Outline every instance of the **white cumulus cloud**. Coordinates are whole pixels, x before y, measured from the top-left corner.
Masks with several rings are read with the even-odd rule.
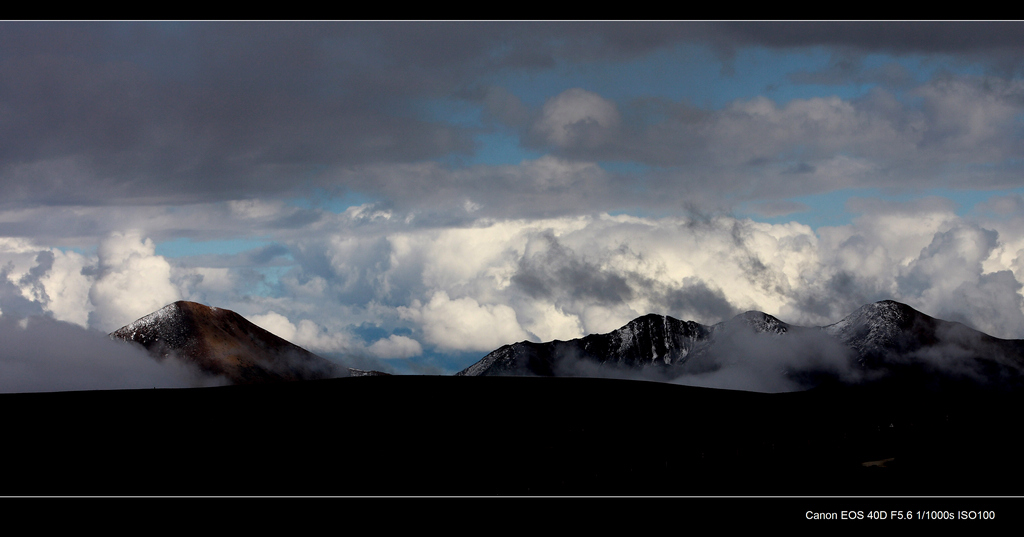
[[[180,291],[171,283],[171,265],[164,257],[155,255],[155,245],[151,239],[143,239],[139,232],[112,233],[101,242],[98,250],[100,273],[89,293],[90,299],[95,308],[95,321],[90,323],[103,330],[111,331],[180,299]]]
[[[450,299],[446,291],[436,291],[428,303],[422,304],[416,299],[410,307],[398,307],[401,317],[412,321],[420,325],[427,341],[444,350],[467,351],[490,351],[503,345],[529,339],[529,335],[522,329],[517,321],[515,309],[503,304],[481,304],[471,297]]]
[[[375,357],[384,359],[403,358],[408,358],[420,355],[424,352],[419,342],[411,338],[400,335],[392,335],[387,338],[379,339],[369,346],[367,350]]]

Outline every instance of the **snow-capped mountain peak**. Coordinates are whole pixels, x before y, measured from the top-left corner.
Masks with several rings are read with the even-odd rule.
[[[778,335],[788,332],[789,328],[788,324],[783,322],[775,317],[760,311],[747,311],[727,321],[718,324],[713,327],[715,331],[730,330],[736,327],[741,326],[752,330],[756,333],[764,333]]]
[[[224,376],[233,383],[245,383],[330,377],[345,373],[333,363],[260,328],[235,312],[186,301],[179,301],[168,305],[111,333],[109,337],[140,344],[157,358],[174,357],[195,365],[208,374]]]
[[[904,304],[890,300],[886,300],[864,305],[837,323],[822,327],[823,331],[856,350],[861,357],[879,353],[889,349],[904,347],[909,343],[908,333],[917,319],[930,318]]]
[[[667,379],[713,373],[723,368],[749,368],[742,374],[755,376],[779,371],[800,386],[812,385],[820,379],[842,377],[852,381],[889,375],[950,375],[959,378],[999,377],[999,382],[1024,383],[1024,340],[998,340],[961,324],[935,319],[902,303],[886,300],[862,306],[842,320],[823,327],[794,326],[761,311],[749,311],[712,326],[649,313],[608,334],[594,334],[575,340],[544,343],[522,342],[502,347],[457,374],[467,375],[619,376]]]

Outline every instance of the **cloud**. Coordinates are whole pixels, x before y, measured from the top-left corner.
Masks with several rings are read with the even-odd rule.
[[[515,311],[511,307],[501,304],[481,304],[474,299],[469,297],[450,299],[446,291],[436,291],[425,305],[416,299],[409,307],[398,307],[401,317],[419,324],[422,328],[425,340],[443,350],[456,351],[488,351],[512,342],[527,340],[529,336],[518,324]]]
[[[956,214],[949,200],[929,198],[908,202],[852,200],[847,209],[862,213],[850,225],[815,229],[796,223],[769,224],[717,214],[648,218],[624,215],[562,216],[544,219],[496,219],[480,216],[467,225],[422,227],[410,213],[367,206],[318,220],[309,231],[283,231],[270,246],[214,267],[203,264],[209,257],[164,258],[155,254],[154,242],[130,231],[111,234],[102,240],[96,257],[9,240],[0,261],[7,264],[5,295],[0,296],[0,312],[21,316],[39,313],[109,331],[183,297],[238,311],[281,336],[314,352],[417,356],[431,352],[488,351],[514,341],[567,339],[614,330],[637,316],[654,312],[713,325],[747,309],[766,311],[803,325],[821,325],[836,321],[864,303],[888,298],[901,300],[929,314],[963,321],[1000,337],[1017,337],[1022,329],[1017,284],[1024,273],[1024,236],[1011,213],[984,224]],[[254,258],[275,264],[283,251],[292,258],[273,279],[251,270]],[[367,342],[354,335],[354,328],[368,322],[386,331]]]
[[[693,358],[683,366],[687,373],[671,381],[680,384],[727,389],[763,392],[786,392],[803,390],[825,376],[851,383],[860,380],[860,372],[853,367],[852,352],[837,340],[816,329],[794,329],[782,335],[754,332],[729,322],[716,336],[715,344],[707,355]],[[816,378],[802,378],[806,375]]]
[[[134,226],[154,230],[149,236],[159,242],[171,219],[195,224],[180,233],[204,234],[228,220],[237,234],[244,220],[265,229],[301,228],[324,216],[315,210],[287,207],[280,199],[320,191],[339,196],[359,191],[399,210],[418,210],[420,221],[450,226],[484,216],[501,218],[585,214],[622,209],[674,210],[694,196],[725,204],[864,186],[928,186],[939,180],[952,186],[1006,186],[1018,176],[1016,122],[1022,104],[1020,82],[999,73],[980,76],[941,75],[920,85],[878,88],[859,98],[815,97],[776,102],[762,96],[744,97],[716,110],[651,94],[613,100],[593,90],[573,86],[533,106],[487,77],[550,69],[559,62],[625,60],[683,45],[710,46],[716,50],[761,45],[786,48],[833,45],[835,69],[866,76],[854,61],[867,50],[1002,54],[1011,49],[1019,24],[987,24],[813,23],[523,23],[186,23],[7,23],[3,40],[13,56],[5,68],[19,74],[0,95],[0,102],[15,111],[6,123],[12,142],[0,152],[0,176],[7,186],[6,207],[40,207],[230,203],[230,212],[198,222],[180,214],[158,219],[164,227],[135,222],[112,229],[88,229],[103,218],[82,217],[69,226],[53,223],[52,232],[100,235]],[[501,129],[492,120],[521,134],[523,145],[552,152],[519,166],[463,168],[437,162],[472,154],[475,136]],[[436,99],[486,110],[482,126],[447,119],[423,110]],[[657,167],[640,173],[607,173],[591,163],[617,161]],[[24,232],[23,222],[0,222],[0,233]],[[34,219],[31,234],[38,238],[52,226]],[[978,38],[946,42],[953,31]],[[874,44],[873,32],[887,41]]]
[[[1017,129],[1017,118],[1024,109],[1024,83],[1018,80],[1008,80],[992,77],[974,79],[962,77],[945,76],[937,78],[916,90],[915,94],[923,99],[927,121],[922,144],[924,148],[942,151],[948,161],[969,162],[983,162],[995,159],[1002,159],[1017,152],[1016,136],[1008,136]]]
[[[904,202],[866,199],[850,201],[848,209],[863,213],[848,225],[815,229],[796,223],[766,224],[714,213],[658,218],[623,215],[565,216],[543,219],[475,219],[470,225],[421,227],[404,212],[368,207],[318,220],[315,232],[285,232],[275,238],[273,252],[288,251],[295,259],[275,278],[252,279],[248,253],[223,267],[195,266],[195,259],[156,256],[153,241],[130,231],[104,237],[95,256],[39,246],[25,240],[5,240],[0,262],[6,266],[0,289],[0,316],[43,315],[109,330],[149,313],[180,296],[238,311],[272,332],[310,350],[344,360],[404,359],[458,353],[485,353],[511,342],[562,340],[611,331],[640,315],[653,312],[712,325],[745,310],[762,310],[799,325],[824,325],[838,320],[866,302],[897,299],[931,315],[961,321],[999,337],[1019,337],[1024,329],[1024,298],[1021,294],[1024,236],[1013,212],[986,221],[957,215],[950,201],[933,198]],[[356,335],[367,322],[376,328],[371,340]]]
[[[101,242],[98,249],[99,273],[89,292],[90,301],[96,309],[90,315],[90,325],[109,332],[132,321],[155,311],[168,304],[180,299],[180,292],[171,282],[171,266],[164,257],[155,255],[155,246],[151,239],[143,239],[138,232],[113,233]]]
[[[682,204],[685,197],[700,196],[713,203],[762,200],[864,187],[925,188],[938,185],[963,188],[1012,186],[1020,171],[1017,123],[1023,111],[1022,85],[1016,80],[991,76],[938,75],[930,81],[895,92],[876,87],[860,98],[846,99],[837,96],[796,98],[782,104],[763,96],[735,100],[720,110],[701,110],[686,103],[654,98],[615,103],[597,94],[576,88],[550,98],[538,111],[532,128],[521,135],[528,145],[547,143],[553,154],[579,161],[614,161],[638,163],[659,167],[656,171],[611,176],[608,181],[590,185],[586,199],[566,200],[563,210],[568,213],[603,207],[602,203],[657,208]],[[534,200],[521,198],[526,206]]]
[[[298,325],[292,342],[315,352],[345,352],[354,346],[348,333],[341,331],[330,331],[309,319],[301,319]]]
[[[863,303],[890,297],[1009,337],[1021,334],[1020,283],[1024,278],[1024,223],[1019,196],[1004,196],[962,217],[950,200],[927,198],[911,202],[853,198],[845,209],[858,215],[849,225],[814,229],[797,223],[767,224],[730,216],[734,206],[776,219],[808,208],[790,198],[871,186],[911,194],[928,188],[1011,188],[1020,184],[1020,119],[1024,106],[1020,23],[502,23],[3,23],[0,46],[9,53],[0,67],[4,144],[0,151],[0,311],[12,317],[39,315],[102,329],[114,328],[182,297],[262,317],[293,339],[325,352],[414,357],[527,339],[545,340],[611,330],[650,311],[712,323],[749,308],[768,311],[805,325],[832,322]],[[782,100],[742,88],[732,100],[708,106],[688,93],[592,83],[588,73],[619,73],[669,57],[699,58],[709,50],[725,67],[763,46],[789,61],[811,46],[832,56],[825,64],[805,69],[799,59],[772,83],[865,84],[875,87],[822,93],[807,85]],[[182,237],[195,241],[247,239],[260,245],[231,253],[160,257],[159,244]],[[518,164],[482,165],[472,154],[495,137],[518,140]],[[363,324],[384,331],[365,341],[355,335]]]
[[[870,52],[886,52],[899,54],[922,53],[960,53],[1006,51],[1018,50],[1022,43],[1019,22],[973,22],[891,21],[865,22],[834,21],[825,23],[791,22],[732,22],[716,25],[737,43],[755,43],[776,47],[835,46]]]
[[[615,104],[595,93],[578,88],[573,88],[564,91],[546,102],[536,123],[532,129],[547,142],[563,148],[578,146],[593,149],[605,144],[612,135],[611,131],[617,128],[621,120],[620,115]]]
[[[699,320],[707,324],[725,320],[739,313],[725,296],[721,289],[713,288],[705,281],[695,276],[683,279],[681,286],[662,291],[666,286],[656,286],[657,293],[663,293],[665,306],[670,315],[683,320]]]
[[[289,321],[287,317],[276,312],[272,311],[265,314],[248,316],[247,319],[251,322],[273,334],[286,340],[292,341],[295,337],[297,330],[296,326]]]
[[[65,321],[84,327],[88,326],[89,313],[93,308],[89,295],[92,283],[88,277],[83,274],[83,270],[92,263],[87,257],[72,251],[66,253],[58,249],[54,249],[49,252],[53,260],[39,281],[46,295],[44,308],[52,314],[54,319]]]
[[[990,212],[1000,216],[1014,215],[1021,214],[1024,210],[1024,197],[1019,194],[1012,194],[1003,196],[992,196],[986,201],[979,204],[976,209],[982,212]]]
[[[964,281],[975,286],[959,291],[974,305],[1000,280],[986,274],[1012,269],[1016,255],[997,260],[1003,239],[966,223],[947,202],[922,201],[896,205],[865,201],[861,210],[877,208],[847,226],[813,229],[796,223],[766,224],[724,216],[655,219],[624,216],[564,217],[541,220],[480,221],[472,227],[420,229],[411,224],[395,226],[391,219],[315,239],[305,239],[301,250],[324,253],[325,257],[299,257],[290,293],[310,287],[309,297],[329,296],[346,308],[357,306],[382,325],[422,331],[422,344],[442,350],[490,350],[513,341],[567,339],[613,330],[644,313],[660,313],[711,324],[751,308],[785,316],[796,324],[821,325],[836,321],[866,302],[894,298],[935,314],[938,303],[928,297],[953,294]],[[338,310],[354,322],[360,323],[357,311]],[[494,325],[509,328],[498,337]],[[966,315],[968,303],[957,307]]]
[[[12,140],[0,155],[0,176],[17,184],[5,201],[95,204],[119,200],[189,202],[230,199],[245,195],[291,192],[315,169],[310,160],[342,165],[376,160],[410,161],[471,150],[469,134],[458,127],[388,113],[414,90],[436,95],[455,86],[449,75],[471,67],[460,62],[481,53],[476,44],[492,40],[485,34],[464,31],[445,35],[442,27],[414,24],[375,48],[372,38],[389,35],[385,24],[226,24],[100,23],[14,24],[4,24],[4,49],[12,52],[2,70],[16,81],[0,91],[0,100],[13,112],[0,130]],[[439,53],[440,41],[464,41],[458,49],[467,54]],[[344,100],[321,90],[341,85],[346,88]],[[375,67],[390,58],[398,61],[385,70]],[[373,60],[363,64],[356,51],[368,53]],[[437,68],[422,71],[424,60]],[[369,39],[355,46],[358,34]]]
[[[520,261],[519,269],[511,279],[512,284],[528,295],[537,298],[553,298],[555,293],[565,293],[568,300],[577,300],[600,303],[617,303],[630,300],[634,292],[623,277],[613,272],[602,270],[601,266],[582,257],[560,243],[550,231],[533,238],[527,245],[526,253]]]
[[[0,355],[0,391],[5,393],[86,390],[172,388],[208,385],[210,381],[192,367],[173,359],[155,360],[139,347],[111,340],[104,333],[46,317],[36,316],[18,319],[7,314],[0,316],[0,337],[4,342]]]
[[[4,23],[2,47],[10,53],[0,72],[12,81],[0,91],[0,101],[9,112],[0,131],[9,141],[0,153],[6,206],[195,203],[305,195],[315,189],[342,192],[361,185],[336,180],[358,166],[407,165],[472,154],[479,127],[425,113],[422,103],[438,100],[479,103],[490,117],[534,137],[526,142],[548,145],[560,155],[594,160],[611,158],[668,166],[719,166],[789,155],[778,171],[802,165],[815,168],[845,152],[885,170],[907,166],[921,177],[934,177],[932,164],[958,158],[1006,160],[1019,88],[1006,75],[1021,65],[1019,23],[894,22],[734,23],[672,22],[570,23],[512,22],[159,23]],[[879,90],[869,99],[809,98],[771,107],[761,99],[745,99],[719,111],[650,95],[614,102],[592,90],[570,87],[531,110],[522,97],[493,85],[494,78],[557,72],[558,67],[584,61],[600,66],[642,58],[656,51],[708,48],[728,62],[739,48],[759,46],[787,49],[822,46],[834,52],[832,68],[816,74],[818,83],[825,78],[898,81],[901,90],[910,83],[897,65],[865,70],[856,63],[868,53],[933,54],[991,65],[1011,66],[976,79],[935,80],[915,90],[924,104],[905,103]],[[885,101],[891,114],[880,114],[877,101]],[[990,144],[971,156],[980,141]]]
[[[505,219],[546,217],[608,210],[618,203],[638,198],[639,192],[593,162],[577,161],[551,155],[547,155],[512,165],[477,165],[464,168],[450,168],[435,162],[423,162],[415,164],[387,164],[353,167],[339,171],[335,178],[339,182],[383,200],[370,213],[382,218],[387,210],[405,213],[421,227],[454,227],[470,225],[481,217]],[[636,201],[638,206],[646,204],[642,197]],[[365,223],[370,215],[360,215]]]
[[[644,219],[624,217],[561,218],[538,221],[504,221],[467,228],[418,230],[414,228],[396,229],[382,223],[377,232],[363,227],[352,239],[326,238],[303,247],[312,251],[356,241],[380,245],[381,250],[361,262],[359,254],[339,255],[335,258],[365,269],[364,295],[337,295],[343,300],[367,301],[401,310],[404,321],[436,328],[439,324],[427,312],[453,307],[451,297],[472,297],[475,303],[462,302],[470,311],[485,304],[502,304],[514,310],[517,325],[540,339],[566,338],[617,328],[634,317],[649,312],[661,312],[715,322],[734,313],[738,303],[744,306],[758,303],[745,292],[763,293],[775,286],[794,287],[799,274],[801,260],[813,252],[810,228],[792,225],[757,227],[724,217],[703,225],[687,219]],[[324,268],[317,262],[308,265],[320,276],[318,296],[330,295],[349,286],[351,272]],[[432,332],[435,337],[426,337],[425,343],[454,346],[440,329]],[[508,342],[528,338],[516,330]],[[781,240],[786,253],[774,252]]]
[[[367,349],[371,355],[381,359],[408,358],[421,355],[423,350],[419,342],[409,337],[398,335],[392,335],[387,338],[383,338],[376,341],[372,344]]]
[[[998,337],[1019,337],[1024,331],[1024,297],[1020,293],[1022,286],[1009,269],[988,273],[983,268],[983,262],[991,257],[998,244],[999,234],[995,231],[969,225],[959,225],[947,231],[936,233],[931,242],[897,279],[901,296],[911,297],[938,317],[963,323]]]
[[[0,242],[0,285],[4,290],[0,299],[0,309],[17,316],[38,315],[46,313],[59,320],[71,322],[83,327],[87,326],[89,312],[93,309],[88,296],[93,280],[84,273],[94,266],[95,261],[77,252],[68,252],[55,248],[41,248],[30,241],[8,239]]]
[[[839,85],[852,84],[878,84],[890,89],[904,89],[912,86],[916,81],[913,73],[898,62],[891,61],[882,66],[869,68],[863,65],[864,54],[850,49],[844,49],[833,52],[829,65],[821,69],[806,71],[797,71],[789,74],[787,78],[794,83],[803,84]]]
[[[9,263],[0,270],[0,314],[21,317],[29,315],[38,315],[42,313],[42,305],[30,296],[26,297],[23,288],[18,284],[24,282],[25,278],[19,278],[12,282],[11,273],[13,265]]]
[[[564,311],[563,307],[547,300],[524,300],[516,302],[516,313],[521,325],[531,336],[530,340],[537,341],[569,340],[585,336],[581,315]]]
[[[351,335],[343,331],[329,331],[313,321],[306,319],[301,319],[297,325],[292,323],[287,317],[274,311],[265,314],[248,316],[248,320],[283,339],[314,352],[329,353],[343,353],[354,350],[360,350],[361,346]]]

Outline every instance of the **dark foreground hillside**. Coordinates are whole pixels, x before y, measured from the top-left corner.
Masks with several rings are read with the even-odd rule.
[[[306,381],[268,385],[192,389],[0,395],[5,420],[0,458],[19,470],[0,480],[0,495],[811,495],[1021,495],[1024,470],[1018,447],[1022,397],[976,391],[940,394],[893,387],[821,389],[802,393],[772,394],[720,391],[649,382],[571,378],[389,376]]]

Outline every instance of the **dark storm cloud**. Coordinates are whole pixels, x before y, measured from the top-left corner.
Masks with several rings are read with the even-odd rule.
[[[16,201],[100,203],[118,199],[184,201],[235,198],[317,185],[317,174],[326,167],[357,163],[420,160],[472,149],[465,131],[420,117],[403,99],[443,95],[479,64],[493,38],[469,25],[453,33],[441,25],[194,23],[182,24],[8,23],[3,26],[0,101],[6,111],[0,131],[7,143],[0,150],[0,171],[8,204]]]
[[[893,87],[905,87],[910,81],[910,75],[898,65],[891,64],[875,69],[864,69],[863,60],[867,54],[880,53],[899,55],[947,55],[955,61],[965,60],[979,62],[993,72],[1002,74],[1019,73],[1024,69],[1024,24],[1018,21],[961,21],[947,22],[925,21],[894,21],[860,22],[846,21],[816,22],[736,22],[716,24],[714,42],[721,58],[728,64],[738,46],[759,45],[782,49],[809,47],[828,47],[833,49],[833,59],[828,68],[811,72],[798,72],[788,75],[793,82],[819,84],[880,83]]]
[[[813,71],[799,71],[791,73],[786,77],[792,82],[798,84],[840,85],[847,84],[880,84],[885,87],[905,89],[915,84],[914,75],[901,65],[895,62],[891,62],[876,68],[864,68],[860,55],[845,52],[835,53],[827,67]]]
[[[694,277],[684,279],[683,286],[669,290],[662,295],[670,315],[686,320],[693,320],[706,324],[711,324],[722,321],[735,315],[739,312],[726,298],[723,292],[719,289],[713,289],[706,283]]]
[[[805,162],[799,162],[799,163],[784,171],[781,173],[794,175],[799,174],[812,174],[816,171],[816,167]]]
[[[5,204],[181,203],[300,193],[319,186],[366,188],[346,172],[356,165],[417,162],[473,152],[475,128],[449,123],[425,111],[420,103],[437,97],[484,101],[491,117],[526,130],[536,115],[511,96],[480,88],[482,77],[496,73],[550,69],[561,61],[619,61],[681,43],[702,43],[724,52],[731,46],[764,45],[782,47],[826,45],[873,51],[966,52],[1017,50],[1021,40],[1020,25],[997,23],[874,24],[790,23],[443,23],[388,22],[314,23],[54,23],[12,22],[0,26],[0,103],[5,121],[0,122],[0,186]],[[643,99],[621,104],[621,122],[611,126],[582,117],[559,152],[575,158],[634,159],[656,164],[690,164],[715,149],[714,120],[685,104]],[[388,198],[445,185],[446,178],[423,177],[424,186],[391,181],[370,190]],[[744,162],[778,151],[751,143],[750,151],[734,151]],[[654,116],[668,118],[644,129],[639,126]],[[611,199],[624,192],[604,193]]]
[[[911,90],[916,100],[901,100],[888,90],[876,88],[859,98],[847,100],[834,96],[794,99],[782,104],[763,97],[734,101],[720,111],[691,111],[686,103],[666,103],[655,107],[632,101],[614,103],[598,95],[569,89],[535,109],[531,125],[521,136],[526,144],[572,160],[637,162],[655,166],[641,175],[646,192],[681,192],[746,199],[789,197],[853,187],[933,187],[939,179],[946,186],[1008,188],[1018,182],[1021,149],[1016,118],[1024,111],[1024,87],[1014,80],[996,77],[964,77],[941,75]],[[611,191],[594,195],[612,197],[629,191],[625,175],[616,178]],[[652,195],[643,204],[658,204]]]
[[[837,21],[833,22],[734,22],[717,24],[716,29],[722,30],[729,40],[738,44],[755,44],[776,47],[842,46],[874,52],[905,53],[965,53],[979,51],[1020,50],[1024,45],[1023,23],[1010,21],[964,22],[932,22],[924,21],[868,22]]]
[[[558,56],[573,59],[623,59],[679,43],[708,43],[719,57],[727,60],[735,54],[736,46],[766,46],[775,48],[836,47],[855,52],[906,54],[986,54],[995,62],[1016,58],[1024,46],[1024,23],[1017,21],[950,22],[900,21],[857,22],[853,21],[766,22],[652,22],[634,23],[596,22],[533,24],[529,34],[537,39],[559,34],[561,38],[551,51]]]
[[[551,96],[542,107],[530,108],[498,87],[489,91],[481,101],[488,116],[517,130],[522,144],[526,147],[576,159],[638,161],[658,166],[693,164],[715,149],[714,128],[719,114],[701,109],[683,101],[678,102],[659,97],[643,97],[621,102],[613,102],[597,94],[577,88],[571,88],[558,95]]]
[[[478,77],[501,70],[549,68],[558,57],[576,60],[631,57],[675,41],[685,34],[680,26],[571,23],[411,23],[393,22],[311,23],[58,23],[10,22],[0,27],[0,105],[5,110],[0,132],[6,142],[0,150],[0,175],[7,203],[107,203],[120,200],[179,202],[236,198],[320,186],[325,169],[372,162],[410,162],[472,151],[471,131],[427,117],[416,105],[422,99],[453,96],[474,86]]]
[[[796,309],[827,323],[838,321],[862,305],[892,298],[891,290],[879,287],[878,282],[870,278],[866,278],[849,271],[838,270],[827,278],[821,287],[808,287],[794,290],[793,297],[796,304]],[[854,239],[863,242],[863,237],[855,236]]]
[[[604,304],[621,302],[631,299],[634,294],[633,289],[622,275],[606,270],[563,245],[550,232],[539,235],[535,240],[542,243],[539,247],[540,251],[533,255],[525,256],[520,260],[518,269],[511,279],[512,283],[529,296],[541,299],[550,299],[560,296],[566,296],[575,301],[595,302]]]
[[[591,213],[612,210],[622,204],[634,203],[638,206],[671,204],[676,200],[652,191],[640,180],[633,182],[590,163],[573,162],[548,156],[518,165],[476,166],[460,169],[449,169],[435,162],[388,166],[370,166],[343,171],[337,178],[358,190],[387,198],[387,203],[378,203],[376,207],[410,213],[418,227],[462,226],[482,216],[506,218],[526,218],[547,217],[584,212]]]
[[[581,253],[570,248],[548,231],[532,238],[526,254],[519,259],[517,270],[510,280],[516,289],[535,299],[566,305],[595,304],[614,305],[633,300],[643,300],[649,304],[652,312],[669,315],[677,318],[711,324],[734,316],[739,311],[728,300],[722,290],[695,276],[685,278],[679,283],[666,281],[636,268],[646,266],[644,253],[633,251],[626,242],[611,251]]]

